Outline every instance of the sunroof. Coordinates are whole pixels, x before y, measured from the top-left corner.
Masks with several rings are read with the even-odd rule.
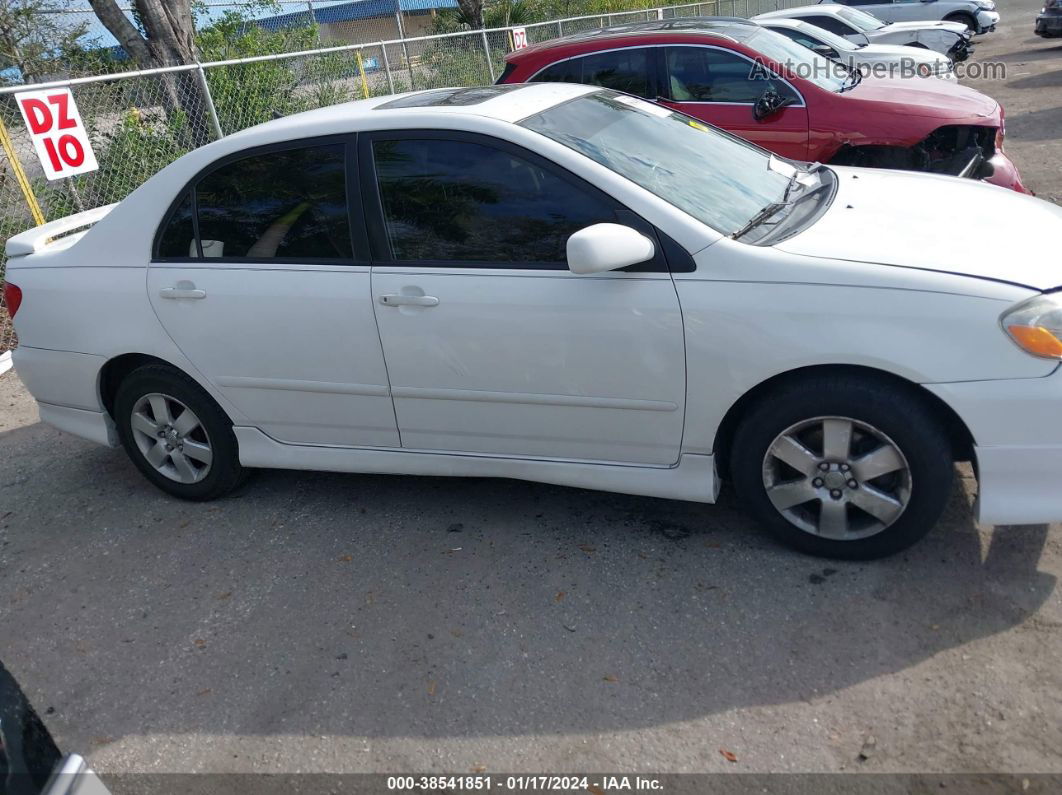
[[[430,90],[397,99],[379,105],[374,109],[386,109],[440,106],[465,106],[479,104],[506,93],[528,87],[527,84],[507,84],[481,87],[451,88]]]

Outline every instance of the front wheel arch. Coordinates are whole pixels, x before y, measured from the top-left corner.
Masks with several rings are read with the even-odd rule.
[[[762,401],[770,399],[771,394],[796,382],[818,379],[826,376],[851,378],[873,382],[883,387],[901,390],[922,400],[941,424],[951,444],[954,461],[973,461],[974,439],[967,426],[954,410],[936,395],[915,382],[881,369],[859,365],[814,365],[780,373],[752,387],[730,407],[717,429],[713,445],[717,470],[722,478],[729,479],[730,452],[736,430],[747,413]]]
[[[979,26],[977,21],[974,16],[966,12],[955,12],[948,15],[944,18],[945,21],[956,22],[966,25],[969,30],[977,33]]]

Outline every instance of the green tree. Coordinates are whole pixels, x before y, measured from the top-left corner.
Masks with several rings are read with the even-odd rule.
[[[1,78],[8,82],[31,83],[40,82],[53,73],[65,71],[63,55],[83,51],[84,45],[79,40],[87,34],[88,26],[85,21],[78,22],[67,12],[68,6],[64,0],[0,0],[0,70],[17,70],[17,75]]]

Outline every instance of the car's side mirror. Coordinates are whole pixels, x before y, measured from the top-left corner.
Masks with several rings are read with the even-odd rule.
[[[767,88],[754,104],[752,109],[752,113],[755,120],[761,121],[773,115],[786,106],[791,104],[795,101],[789,97],[783,97],[778,91],[773,88]]]
[[[582,229],[574,233],[568,238],[566,248],[568,267],[572,273],[584,275],[615,270],[651,259],[655,253],[655,244],[648,238],[630,227],[612,223],[600,223]]]
[[[835,60],[838,58],[838,54],[833,48],[828,45],[822,44],[812,46],[812,51],[828,59]]]

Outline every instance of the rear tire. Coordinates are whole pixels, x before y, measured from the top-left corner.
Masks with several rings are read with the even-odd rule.
[[[912,391],[882,380],[827,375],[787,384],[750,407],[735,432],[729,456],[731,473],[739,499],[764,527],[783,542],[809,554],[839,559],[872,559],[897,553],[921,539],[937,522],[951,493],[953,459],[950,441],[924,400]]]
[[[201,501],[214,499],[233,491],[244,479],[244,471],[239,462],[238,447],[230,420],[209,394],[184,373],[165,365],[149,365],[134,370],[119,385],[114,406],[115,420],[119,437],[129,457],[146,478],[167,493],[183,499]]]

